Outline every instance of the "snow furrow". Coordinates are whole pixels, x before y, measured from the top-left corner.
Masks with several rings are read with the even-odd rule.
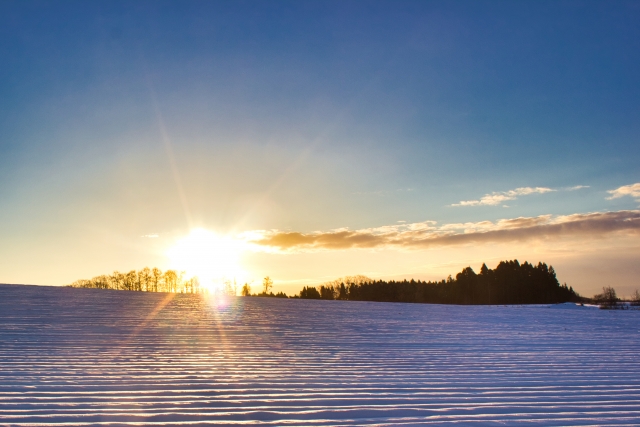
[[[151,294],[79,289],[0,285],[0,424],[21,426],[132,425],[298,425],[302,426],[397,425],[640,425],[640,311],[613,312],[572,306],[453,306],[243,298],[212,299],[196,295]]]

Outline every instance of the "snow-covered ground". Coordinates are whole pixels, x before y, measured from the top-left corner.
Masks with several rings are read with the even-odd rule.
[[[0,285],[0,425],[152,425],[156,424],[235,425],[415,425],[438,424],[478,425],[640,425],[640,311],[601,310],[574,306],[455,306],[252,298],[208,299],[195,295],[150,294],[80,289]]]

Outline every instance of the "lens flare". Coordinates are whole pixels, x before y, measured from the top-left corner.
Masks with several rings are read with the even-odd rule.
[[[193,229],[189,235],[181,239],[168,250],[167,254],[170,260],[171,268],[186,272],[187,276],[198,276],[201,286],[215,291],[221,289],[225,281],[242,280],[245,274],[239,264],[241,253],[245,250],[243,242],[228,236],[221,236],[211,231],[203,229]]]

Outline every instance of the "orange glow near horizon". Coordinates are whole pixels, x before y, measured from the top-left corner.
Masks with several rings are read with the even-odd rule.
[[[243,280],[247,273],[240,267],[240,256],[245,249],[243,242],[228,236],[221,236],[211,231],[199,228],[191,231],[189,235],[177,241],[167,252],[171,267],[180,271],[185,271],[188,277],[198,276],[202,287],[214,291],[221,287],[225,280]]]

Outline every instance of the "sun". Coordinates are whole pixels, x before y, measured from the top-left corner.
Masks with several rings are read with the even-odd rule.
[[[198,276],[202,287],[216,290],[226,280],[242,280],[245,274],[239,263],[241,254],[245,248],[243,242],[228,236],[221,236],[211,231],[199,228],[192,230],[190,234],[176,242],[167,252],[172,268],[181,271],[185,271],[188,277]]]

